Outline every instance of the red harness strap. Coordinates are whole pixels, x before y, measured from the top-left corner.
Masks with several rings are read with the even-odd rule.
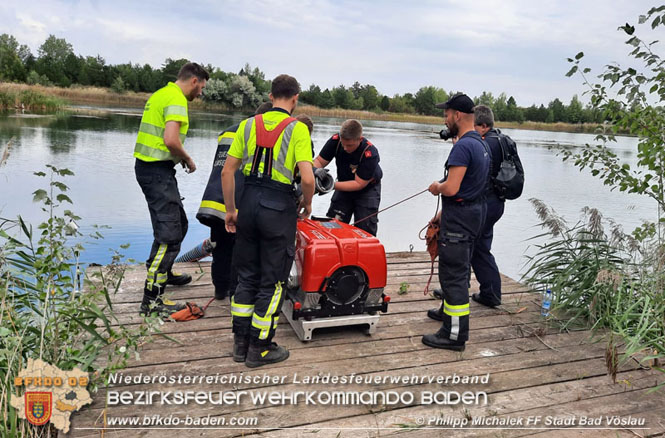
[[[272,151],[279,137],[290,123],[297,120],[292,117],[288,117],[281,121],[273,130],[269,131],[265,128],[263,121],[263,114],[255,115],[254,122],[256,133],[256,148],[250,174],[257,175],[262,153],[266,153],[263,174],[272,176],[272,169],[273,155]]]

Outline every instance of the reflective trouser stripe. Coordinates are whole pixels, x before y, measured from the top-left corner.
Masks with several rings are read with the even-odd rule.
[[[444,299],[444,310],[443,308],[444,313],[452,317],[457,317],[469,315],[470,311],[470,304],[454,305],[448,304]]]
[[[271,328],[273,325],[273,315],[279,310],[277,305],[281,302],[282,288],[282,282],[277,282],[275,285],[275,290],[267,311],[263,317],[254,312],[252,320],[252,326],[260,330],[259,339],[263,340],[267,339]]]
[[[157,273],[162,260],[167,250],[168,246],[167,244],[160,244],[157,252],[148,270],[147,277],[147,286],[150,291],[155,281],[159,285],[163,285],[167,279],[167,273]]]
[[[252,317],[254,310],[255,305],[249,304],[242,304],[236,303],[232,296],[231,303],[231,313],[233,317],[245,317],[247,318]]]
[[[458,339],[460,326],[459,323],[459,317],[455,316],[451,316],[451,321],[450,340],[456,341]]]

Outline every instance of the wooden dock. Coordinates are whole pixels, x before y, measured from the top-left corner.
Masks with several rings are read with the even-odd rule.
[[[389,253],[387,293],[392,297],[388,314],[382,315],[377,332],[370,337],[357,327],[316,331],[311,342],[301,343],[283,316],[275,340],[291,350],[288,361],[251,370],[231,359],[233,339],[228,300],[212,302],[203,320],[162,325],[163,331],[181,343],[159,338],[144,346],[140,358],[121,372],[127,376],[213,376],[236,375],[284,379],[284,383],[188,384],[116,384],[112,391],[241,391],[256,392],[337,391],[410,392],[416,397],[414,402],[385,405],[306,405],[302,400],[296,405],[285,403],[256,405],[246,398],[238,404],[138,405],[130,404],[105,407],[106,395],[104,389],[93,395],[94,403],[73,414],[70,437],[161,437],[180,436],[213,437],[255,436],[268,437],[373,437],[403,434],[416,437],[461,436],[661,436],[665,435],[665,391],[650,392],[665,376],[632,360],[622,365],[613,384],[605,369],[605,344],[593,342],[590,331],[560,332],[541,318],[539,297],[508,277],[502,277],[503,306],[492,310],[471,301],[471,336],[463,354],[428,348],[421,343],[421,335],[437,331],[441,324],[426,318],[426,311],[438,304],[432,297],[422,295],[431,266],[427,253]],[[333,385],[294,383],[294,378],[330,375],[385,378],[423,376],[486,376],[489,372],[489,383],[451,384],[394,383]],[[256,417],[257,425],[196,428],[187,425],[111,426],[108,419],[127,417],[144,419],[153,415],[221,419],[238,422]],[[145,270],[140,266],[131,268],[113,302],[123,324],[139,324],[138,310]],[[196,281],[184,287],[169,289],[174,299],[194,301],[203,306],[213,294],[208,263],[178,266],[179,270],[191,273]],[[420,405],[420,396],[428,391],[486,392],[488,404]],[[511,426],[471,426],[472,420],[484,418],[486,422],[523,422]],[[602,425],[579,430],[581,416],[602,419]],[[645,424],[608,425],[608,416]],[[559,422],[576,424],[545,425],[548,416]],[[399,295],[400,285],[408,285],[408,293]],[[466,419],[469,423],[464,429],[453,427]],[[539,424],[527,424],[527,419],[540,417]],[[479,290],[473,279],[470,293]]]

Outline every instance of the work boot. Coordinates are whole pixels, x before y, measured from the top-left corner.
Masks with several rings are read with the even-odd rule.
[[[435,309],[429,309],[427,313],[427,316],[432,319],[438,321],[443,321],[444,317],[442,316],[444,315],[443,310],[443,302],[440,307]]]
[[[444,298],[443,294],[442,289],[438,288],[432,291],[433,296],[437,299],[443,300]]]
[[[248,353],[249,345],[249,338],[244,336],[234,335],[233,358],[234,362],[245,362]]]
[[[494,309],[496,307],[501,304],[496,304],[496,305],[492,303],[488,300],[483,297],[482,295],[474,293],[471,297],[473,301],[474,301],[480,304]]]
[[[286,360],[289,356],[289,352],[286,348],[279,346],[273,342],[266,346],[251,344],[249,346],[245,363],[246,367],[253,368],[269,364],[277,363]]]
[[[434,334],[423,335],[422,339],[422,343],[430,347],[435,348],[451,350],[456,351],[464,351],[465,347],[465,342],[453,341],[448,338],[440,336],[438,332]]]
[[[215,286],[214,295],[215,299],[219,300],[223,300],[227,298],[229,295],[229,291],[230,290]]]
[[[191,275],[184,273],[178,273],[173,271],[169,271],[168,274],[166,284],[169,285],[181,286],[190,283],[192,279]]]
[[[160,316],[167,317],[176,312],[187,307],[183,304],[174,302],[165,298],[159,297],[153,300],[147,300],[145,297],[141,305],[139,314],[142,316],[146,316],[150,314],[156,314]]]

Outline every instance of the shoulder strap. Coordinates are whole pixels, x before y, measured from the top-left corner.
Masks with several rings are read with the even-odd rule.
[[[281,121],[272,131],[268,131],[265,127],[262,113],[254,117],[255,130],[256,134],[256,146],[250,174],[255,176],[272,175],[273,161],[273,155],[272,151],[279,137],[290,123],[298,121],[292,117],[288,117]],[[262,156],[265,153],[263,173],[259,175],[258,172]]]

